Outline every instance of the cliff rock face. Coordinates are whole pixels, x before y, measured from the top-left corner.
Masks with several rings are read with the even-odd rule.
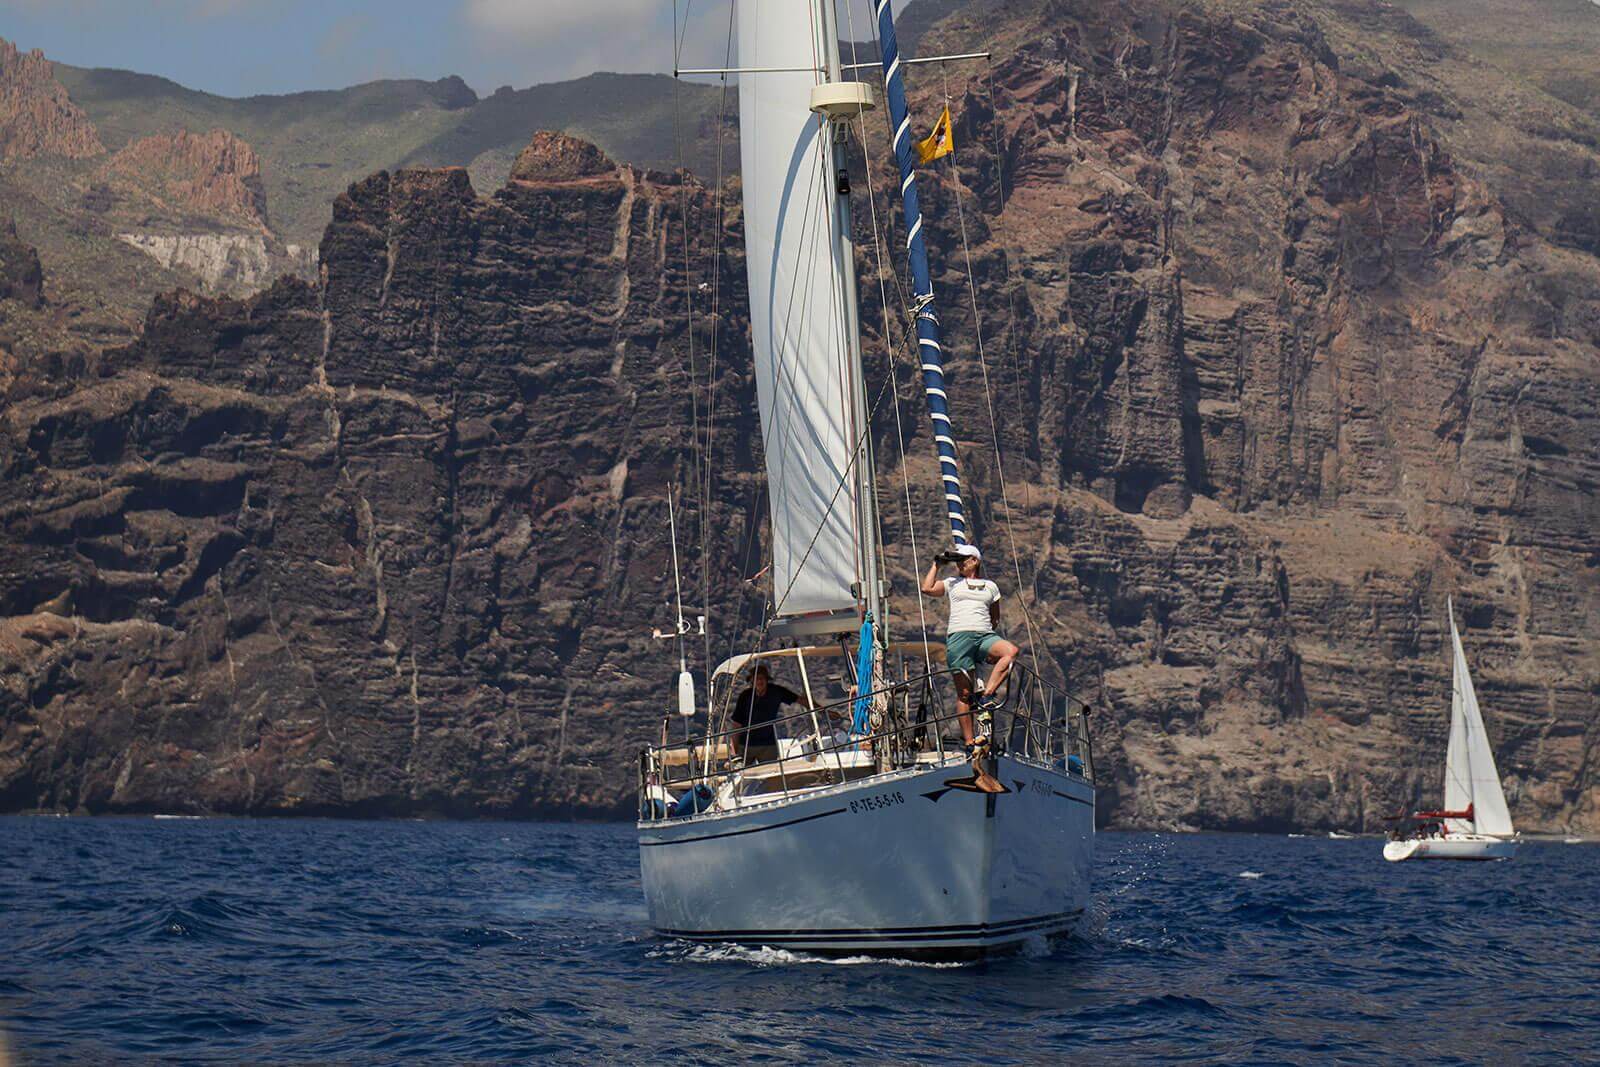
[[[44,304],[43,272],[37,251],[18,237],[14,221],[8,218],[0,226],[0,301],[15,301],[26,307],[37,309]]]
[[[54,336],[54,343],[125,341],[134,335],[153,294],[181,283],[219,294],[242,295],[265,285],[282,272],[315,275],[314,255],[287,247],[269,219],[261,159],[251,145],[220,126],[200,134],[174,127],[198,114],[148,90],[123,103],[138,113],[135,129],[157,124],[161,132],[128,138],[128,112],[99,110],[108,141],[120,147],[108,158],[93,121],[72,99],[58,76],[63,74],[38,52],[24,54],[0,38],[0,188],[0,200],[39,253],[50,279],[58,319],[29,331],[30,337]],[[248,121],[248,107],[227,116]]]
[[[184,270],[197,276],[210,291],[250,291],[270,283],[277,274],[286,270],[299,275],[313,274],[316,263],[315,250],[303,250],[294,245],[282,246],[259,234],[221,233],[132,233],[117,234],[120,241],[143,252],[165,268]]]
[[[1095,705],[1105,817],[1124,824],[1234,828],[1377,825],[1398,804],[1438,797],[1450,693],[1443,602],[1453,596],[1518,825],[1599,829],[1600,559],[1600,261],[1567,224],[1599,162],[1590,119],[1500,81],[1385,4],[1138,3],[968,5],[924,38],[922,49],[959,51],[977,36],[997,51],[993,79],[954,85],[959,169],[929,168],[923,188],[972,519],[1010,602],[1005,627]],[[620,812],[631,804],[631,756],[671,703],[672,650],[648,636],[672,620],[665,491],[676,485],[686,544],[707,540],[714,659],[739,646],[759,618],[764,511],[735,208],[718,235],[714,195],[696,182],[622,167],[567,137],[533,142],[503,190],[479,200],[462,170],[399,171],[360,182],[336,203],[315,285],[288,280],[245,302],[163,297],[136,345],[32,382],[0,415],[0,804],[98,810]],[[894,369],[906,436],[882,410],[875,426],[882,484],[899,486],[903,448],[912,507],[885,502],[900,626],[915,625],[908,524],[925,547],[943,525],[915,366],[895,334],[868,337],[873,380]],[[871,249],[862,249],[862,307],[870,330],[882,321]],[[896,218],[891,170],[875,161],[878,219]],[[709,501],[692,442],[711,434]],[[702,386],[716,341],[715,422]],[[685,589],[700,589],[699,552],[687,553]],[[690,290],[701,322],[691,350],[685,324]],[[976,362],[974,311],[984,322],[986,367]],[[969,304],[961,222],[970,240],[974,302]],[[872,232],[858,167],[858,230]]]
[[[1600,812],[1597,624],[1600,620],[1600,408],[1600,263],[1566,225],[1599,163],[1594,122],[1558,102],[1504,82],[1385,4],[1060,7],[1028,27],[993,74],[964,95],[966,202],[1005,207],[972,234],[980,305],[991,333],[991,358],[1021,565],[1064,671],[1103,688],[1118,815],[1148,824],[1249,828],[1301,824],[1378,826],[1381,813],[1438,795],[1450,696],[1444,601],[1453,595],[1514,812],[1524,825],[1596,825]],[[945,170],[932,183],[948,294],[961,293],[961,245],[949,226],[954,185]],[[956,360],[957,423],[980,441],[989,428],[976,367]],[[989,479],[986,542],[1006,536]],[[948,314],[956,338],[972,334],[959,296]]]
[[[98,168],[84,200],[121,243],[140,250],[165,269],[197,277],[207,292],[239,295],[260,289],[285,272],[308,278],[315,275],[315,252],[282,244],[270,226],[259,158],[249,144],[220,127],[200,136],[181,130],[174,134],[153,135],[130,142]]]
[[[509,172],[509,180],[524,182],[548,182],[602,176],[612,169],[613,165],[597,147],[584,141],[555,132],[539,131],[534,134],[531,142],[518,153]]]
[[[10,41],[0,40],[0,160],[26,159],[42,156],[60,156],[76,160],[102,154],[105,150],[91,121],[70,99],[66,91],[54,76],[51,64],[38,49],[22,54]]]
[[[685,472],[689,404],[682,394],[682,207],[685,197],[702,232],[710,199],[702,188],[608,164],[601,173],[554,181],[518,180],[483,202],[460,170],[379,173],[337,202],[316,286],[287,279],[245,303],[177,296],[157,303],[140,343],[107,357],[99,375],[5,410],[0,565],[0,679],[7,714],[0,746],[0,793],[6,806],[274,811],[613,811],[624,797],[623,739],[651,729],[670,667],[650,638],[668,584],[664,486]]]
[[[139,188],[160,208],[180,214],[210,215],[267,231],[266,199],[261,179],[260,161],[250,145],[228,131],[218,128],[201,135],[182,130],[170,135],[152,135],[131,142],[114,154],[102,169],[101,178],[128,182]]]

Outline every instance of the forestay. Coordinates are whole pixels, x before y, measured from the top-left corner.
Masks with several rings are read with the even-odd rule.
[[[829,150],[821,120],[809,110],[811,87],[821,80],[822,40],[813,3],[743,0],[738,9],[739,66],[765,71],[739,78],[740,134],[747,269],[756,376],[771,504],[773,600],[781,616],[856,607],[851,587],[857,578],[855,508],[851,485],[852,434],[847,341],[839,278],[838,245],[832,232],[833,192]]]
[[[1471,805],[1474,820],[1447,819],[1450,832],[1511,835],[1513,828],[1485,729],[1451,606],[1450,610],[1450,628],[1453,650],[1452,718],[1447,751],[1443,805],[1447,811],[1462,811]]]
[[[969,541],[955,442],[943,369],[943,349],[924,237],[913,154],[913,135],[901,70],[892,5],[889,0],[876,0],[880,48],[893,135],[893,145],[901,178],[900,189],[905,221],[919,359],[952,537],[960,545]]]

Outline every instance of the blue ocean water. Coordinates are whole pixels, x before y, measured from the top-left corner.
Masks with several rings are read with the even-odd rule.
[[[1002,960],[960,965],[821,960],[782,951],[696,947],[654,940],[647,931],[631,826],[494,823],[0,818],[0,1031],[18,1063],[166,1061],[472,1061],[548,1059],[617,1062],[750,1059],[785,1062],[831,1059],[1004,1063],[1170,1059],[1306,1063],[1584,1061],[1600,1053],[1600,846],[1526,843],[1515,861],[1497,864],[1383,863],[1378,841],[1221,835],[1101,834],[1095,904],[1079,936]]]

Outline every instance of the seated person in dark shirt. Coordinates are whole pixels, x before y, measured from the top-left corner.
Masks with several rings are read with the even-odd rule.
[[[745,688],[738,696],[732,714],[733,723],[744,729],[731,735],[732,751],[749,764],[777,759],[778,749],[774,720],[780,717],[780,707],[785,704],[810,705],[798,694],[784,686],[771,683],[768,665],[760,662],[756,667],[752,687]]]

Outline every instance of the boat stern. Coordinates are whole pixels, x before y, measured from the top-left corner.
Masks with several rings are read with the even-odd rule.
[[[1423,842],[1412,840],[1392,840],[1385,843],[1383,850],[1383,858],[1390,862],[1402,862],[1413,857]]]

